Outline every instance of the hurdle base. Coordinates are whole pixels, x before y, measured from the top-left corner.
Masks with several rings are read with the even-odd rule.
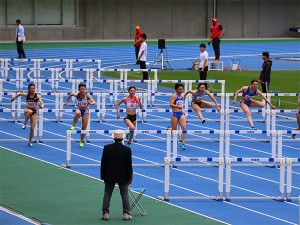
[[[21,120],[20,120],[6,119],[4,120],[0,120],[0,122],[4,122],[15,123],[21,123]]]
[[[28,142],[28,139],[1,139],[1,142]],[[32,140],[32,143],[38,143],[38,140]]]
[[[156,196],[156,199],[162,201],[169,202],[169,199],[162,196]]]
[[[224,201],[223,197],[217,196],[199,197],[201,196],[168,196],[167,198],[160,196],[156,197],[159,199],[163,199],[165,201],[176,200],[174,201],[179,200],[177,201],[183,200],[187,200],[191,201],[196,200],[194,201],[201,200],[212,200],[221,202]]]
[[[284,201],[284,198],[279,196],[277,197],[273,196],[267,197],[250,197],[234,196],[230,197],[232,196],[228,197],[226,197],[225,200],[227,202],[231,202],[233,200],[242,200],[253,201],[270,200],[282,202]]]
[[[298,202],[299,201],[299,197],[288,197],[284,200],[287,202],[297,201]]]
[[[67,164],[69,165],[63,164],[60,165],[60,166],[65,168],[78,167],[99,167],[101,166],[100,162],[99,164],[91,163],[92,164],[86,163],[79,164],[73,163],[75,164],[71,163]],[[137,167],[163,167],[166,165],[164,164],[132,164],[132,166]]]

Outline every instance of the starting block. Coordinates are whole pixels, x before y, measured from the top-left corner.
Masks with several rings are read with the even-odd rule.
[[[216,62],[210,61],[208,63],[208,70],[211,71],[223,71],[223,61]]]
[[[139,212],[142,216],[144,216],[146,215],[146,211],[145,210],[141,204],[139,200],[143,195],[146,189],[147,188],[129,188],[128,194],[129,198],[130,199],[132,203],[130,207],[130,212],[132,211],[135,206]],[[137,194],[134,194],[134,192],[137,192]]]

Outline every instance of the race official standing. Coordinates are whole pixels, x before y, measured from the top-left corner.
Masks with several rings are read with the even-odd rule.
[[[259,82],[261,83],[262,91],[263,93],[267,93],[269,89],[270,79],[271,72],[272,62],[269,58],[269,52],[262,52],[262,60],[264,61],[262,65],[262,70],[260,74]]]
[[[205,80],[207,79],[208,63],[208,54],[206,50],[206,46],[203,42],[199,47],[200,47],[200,56],[199,60],[200,58],[199,68],[200,80]],[[205,85],[205,89],[207,90],[207,83],[203,84]]]
[[[123,205],[123,220],[131,220],[129,200],[128,195],[128,187],[130,183],[131,185],[133,175],[132,162],[132,156],[131,149],[128,147],[123,145],[122,142],[125,136],[124,132],[121,130],[116,130],[112,135],[114,142],[113,144],[105,145],[103,151],[101,161],[101,178],[105,183],[105,187],[102,208],[103,213],[101,218],[104,220],[109,220],[109,214],[110,202],[113,191],[116,183],[118,184]]]
[[[141,30],[140,26],[136,26],[135,28],[136,32],[134,39],[135,55],[136,55],[136,64],[139,64],[139,61],[137,59],[138,59],[138,55],[140,48],[140,47],[142,43],[140,39],[140,38],[143,33]]]
[[[214,50],[215,56],[215,60],[212,61],[214,62],[218,62],[220,59],[220,45],[221,39],[225,31],[225,28],[221,25],[218,23],[218,19],[216,17],[212,18],[212,24],[210,28],[211,34],[210,39],[208,43],[209,46],[211,42]]]
[[[24,28],[21,24],[21,20],[19,19],[17,19],[16,22],[16,41],[18,56],[19,59],[23,58],[27,58],[26,57],[23,47],[23,43],[25,39],[24,32]]]
[[[146,38],[146,34],[143,33],[140,38],[140,40],[142,44],[141,44],[138,56],[138,60],[140,65],[140,69],[148,69],[146,68],[147,54],[147,49]],[[143,80],[147,80],[149,79],[149,75],[147,71],[144,71],[143,74]]]

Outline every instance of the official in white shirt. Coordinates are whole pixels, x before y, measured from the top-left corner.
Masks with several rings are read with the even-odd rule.
[[[25,39],[24,32],[24,28],[21,24],[21,20],[19,19],[17,19],[16,22],[16,40],[18,56],[19,59],[23,58],[27,58],[26,57],[23,47],[23,43]]]
[[[141,44],[138,56],[138,60],[140,63],[140,69],[148,69],[146,68],[147,54],[147,43],[145,42],[146,38],[146,34],[142,33],[144,34],[141,34],[140,38],[140,42],[142,42],[142,44]],[[147,80],[149,79],[149,75],[147,71],[146,71],[144,72],[143,73],[143,80]]]
[[[200,43],[200,56],[199,60],[200,58],[199,68],[200,80],[205,80],[207,79],[208,63],[208,54],[206,50],[206,46],[203,42],[201,45]],[[205,89],[207,89],[207,83],[203,84],[205,85]]]

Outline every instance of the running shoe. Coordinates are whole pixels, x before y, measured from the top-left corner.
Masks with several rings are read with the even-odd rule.
[[[101,218],[103,220],[109,220],[109,214],[106,212],[104,212]]]
[[[70,130],[74,130],[75,128],[75,126],[71,126]]]
[[[186,149],[185,144],[182,143],[180,146],[182,150],[185,150]]]
[[[31,142],[28,142],[28,146],[30,147],[34,147],[33,146]]]
[[[84,147],[84,142],[79,141],[81,142],[79,143],[80,147]]]
[[[124,213],[123,216],[123,220],[132,220],[132,216],[128,213]]]
[[[26,127],[26,125],[22,125],[22,129],[25,129]]]
[[[201,120],[202,124],[203,124],[207,121],[204,119]]]
[[[131,143],[127,142],[127,147],[131,148]]]
[[[258,129],[254,126],[253,125],[252,130],[256,130]]]

